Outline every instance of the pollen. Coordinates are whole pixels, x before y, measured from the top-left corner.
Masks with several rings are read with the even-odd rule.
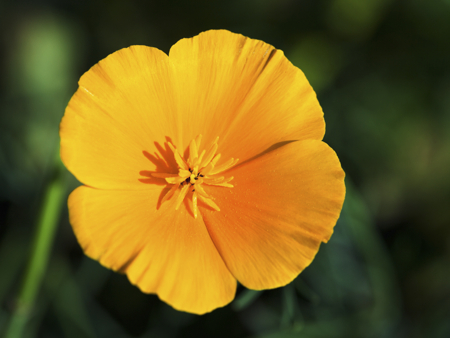
[[[187,161],[182,157],[179,152],[173,144],[169,142],[168,144],[174,155],[174,158],[178,166],[178,174],[160,173],[153,173],[152,177],[164,178],[168,184],[172,186],[168,193],[162,198],[162,203],[172,198],[177,191],[179,191],[176,202],[175,210],[178,210],[183,201],[188,195],[192,196],[193,215],[196,219],[198,215],[198,199],[215,210],[220,211],[219,206],[214,202],[214,198],[206,193],[202,186],[205,185],[233,188],[233,185],[229,183],[234,178],[222,176],[220,174],[234,166],[240,160],[232,158],[217,166],[217,164],[222,154],[217,154],[219,137],[217,137],[207,150],[205,149],[200,153],[199,151],[203,135],[199,135],[191,141],[189,145],[189,155]]]

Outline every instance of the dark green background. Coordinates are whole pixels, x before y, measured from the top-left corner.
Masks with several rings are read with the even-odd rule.
[[[293,63],[304,71],[317,93],[324,110],[327,127],[326,141],[335,149],[347,174],[347,199],[331,241],[322,247],[315,261],[291,284],[284,288],[256,293],[239,288],[236,302],[202,317],[178,312],[158,300],[156,296],[143,294],[128,283],[126,277],[109,271],[83,256],[69,225],[65,203],[46,275],[25,337],[262,337],[266,338],[285,337],[450,337],[450,0],[356,0],[136,1],[2,0],[0,4],[0,336],[13,308],[27,258],[44,189],[50,178],[54,155],[58,148],[58,125],[70,96],[76,91],[78,78],[94,64],[116,50],[136,44],[156,47],[166,52],[178,40],[212,28],[223,28],[269,43],[282,50]],[[69,180],[67,194],[79,183],[67,173]]]

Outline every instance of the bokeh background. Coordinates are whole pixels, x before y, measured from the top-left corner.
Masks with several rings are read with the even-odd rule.
[[[136,44],[156,47],[166,52],[178,40],[212,28],[222,28],[267,42],[282,50],[293,63],[304,71],[316,91],[324,110],[327,127],[326,141],[337,151],[346,172],[347,198],[332,239],[322,247],[315,260],[295,281],[283,288],[260,292],[250,291],[240,287],[235,302],[204,316],[177,312],[153,295],[143,294],[122,275],[113,273],[83,255],[69,225],[65,198],[79,183],[67,172],[63,172],[65,184],[58,225],[47,269],[23,337],[102,337],[258,337],[262,338],[291,337],[450,337],[450,0],[319,0],[137,1],[1,0],[0,5],[0,337],[4,331],[15,308],[46,188],[52,180],[59,140],[58,126],[68,100],[75,91],[79,77],[94,64],[116,50]]]

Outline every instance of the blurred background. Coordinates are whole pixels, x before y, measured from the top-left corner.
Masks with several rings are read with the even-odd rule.
[[[177,312],[153,295],[146,295],[130,284],[125,276],[113,273],[83,255],[68,221],[66,197],[79,183],[66,171],[59,172],[64,178],[59,200],[55,202],[57,227],[48,265],[22,337],[163,337],[257,337],[261,338],[292,337],[450,337],[450,0],[320,0],[139,1],[1,0],[0,5],[0,336],[4,333],[15,310],[41,207],[48,187],[54,180],[55,157],[59,146],[58,125],[80,76],[97,62],[118,49],[136,44],[156,47],[167,53],[174,42],[212,28],[222,28],[267,42],[282,50],[293,63],[304,71],[316,91],[325,113],[327,131],[325,139],[339,155],[346,174],[347,196],[341,217],[328,244],[322,246],[315,260],[294,282],[281,289],[256,292],[239,287],[236,300],[230,305],[203,316]]]

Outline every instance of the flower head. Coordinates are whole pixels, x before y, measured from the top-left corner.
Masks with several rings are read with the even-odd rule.
[[[126,274],[131,282],[147,293],[154,293],[176,309],[196,313],[205,313],[230,302],[234,297],[237,281],[251,289],[268,289],[286,285],[311,263],[321,243],[329,240],[341,209],[345,195],[344,174],[336,154],[322,140],[325,128],[323,114],[314,92],[301,71],[289,62],[281,51],[261,41],[222,30],[204,32],[194,38],[179,40],[167,55],[155,48],[136,46],[119,50],[98,63],[81,77],[78,89],[70,101],[61,124],[61,156],[65,165],[84,185],[76,189],[69,197],[70,220],[77,238],[85,253],[107,267]]]

